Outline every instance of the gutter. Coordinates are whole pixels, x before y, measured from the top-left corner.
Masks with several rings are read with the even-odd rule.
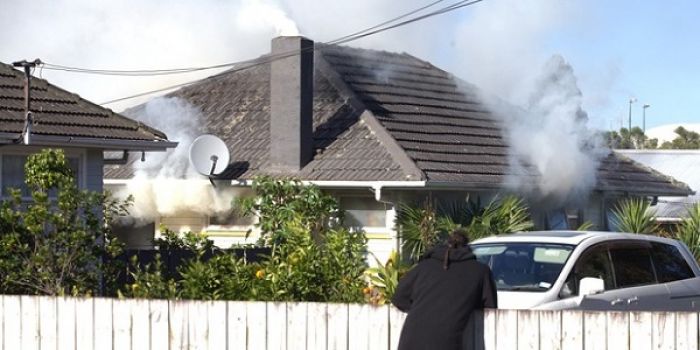
[[[358,188],[366,188],[371,190],[374,194],[377,201],[380,201],[382,189],[389,188],[408,188],[419,189],[426,188],[426,181],[315,181],[302,181],[302,184],[307,185],[311,184],[323,188],[345,189]],[[234,186],[248,187],[252,186],[253,181],[244,179],[245,180],[232,180],[231,184]]]
[[[64,147],[69,146],[73,147],[96,148],[108,150],[126,150],[149,151],[165,151],[169,148],[173,148],[177,146],[178,142],[167,141],[125,140],[83,137],[61,136],[44,135],[32,134],[32,145],[41,146],[55,146]],[[12,143],[16,136],[15,134],[4,133],[0,133],[0,143]],[[10,139],[9,135],[12,135]]]

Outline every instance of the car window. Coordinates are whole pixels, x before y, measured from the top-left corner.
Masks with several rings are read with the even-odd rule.
[[[652,243],[652,256],[659,283],[663,283],[686,279],[695,277],[689,265],[678,249],[674,246],[662,243]]]
[[[610,248],[610,255],[614,269],[616,285],[617,288],[623,288],[656,283],[656,279],[652,263],[650,251],[650,247],[633,244],[618,243]]]
[[[614,289],[614,283],[612,269],[608,253],[608,249],[606,245],[602,244],[590,248],[581,255],[567,278],[560,294],[562,298],[578,295],[578,289],[580,280],[586,277],[598,278],[604,281],[605,290]]]

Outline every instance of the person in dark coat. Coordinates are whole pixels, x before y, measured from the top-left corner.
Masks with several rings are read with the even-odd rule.
[[[401,278],[391,303],[402,311],[408,313],[400,337],[398,350],[456,350],[463,349],[463,334],[470,316],[474,310],[497,307],[497,297],[495,283],[489,267],[477,261],[469,246],[465,233],[457,231],[450,235],[446,244],[440,245],[429,251],[420,259],[418,264]]]

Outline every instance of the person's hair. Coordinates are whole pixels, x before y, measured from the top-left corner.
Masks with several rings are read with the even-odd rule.
[[[450,234],[447,239],[447,246],[444,257],[443,266],[444,269],[447,270],[449,266],[449,255],[450,249],[456,249],[467,245],[469,241],[467,231],[462,229],[457,229]]]

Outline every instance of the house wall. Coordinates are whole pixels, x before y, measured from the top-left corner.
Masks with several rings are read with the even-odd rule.
[[[80,188],[101,192],[103,188],[103,150],[79,148],[67,147],[62,149],[68,158],[78,160],[78,176],[77,181]],[[18,155],[26,156],[31,154],[40,152],[44,147],[25,146],[19,145],[17,146],[5,146],[0,148],[0,170],[2,170],[3,156]],[[0,171],[0,189],[3,185],[2,176],[2,171]]]

